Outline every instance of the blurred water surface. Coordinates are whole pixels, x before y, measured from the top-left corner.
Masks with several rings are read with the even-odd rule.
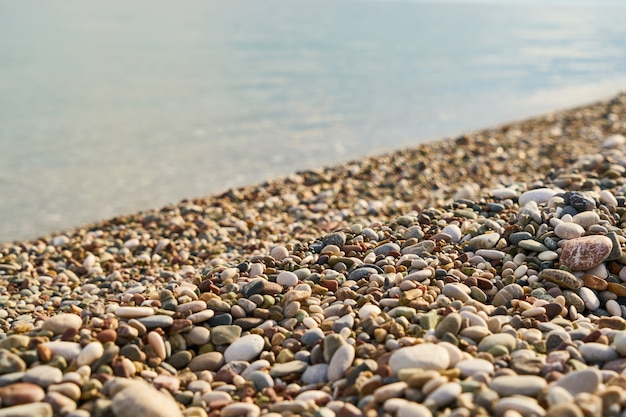
[[[544,112],[611,97],[626,88],[626,3],[617,1],[477,2],[274,0],[89,2],[32,0],[0,3],[0,241],[33,238],[67,227],[208,194],[302,170],[350,160]]]

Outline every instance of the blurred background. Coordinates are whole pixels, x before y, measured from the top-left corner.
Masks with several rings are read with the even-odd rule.
[[[0,3],[0,242],[32,238],[80,224],[218,192],[303,170],[339,163],[545,112],[609,98],[626,89],[626,2],[618,0],[560,1],[482,1],[280,0],[178,1],[145,0],[96,2],[32,0]]]

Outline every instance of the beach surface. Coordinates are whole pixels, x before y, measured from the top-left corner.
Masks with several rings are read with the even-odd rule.
[[[229,417],[332,416],[626,416],[626,263],[624,230],[626,219],[626,93],[609,100],[325,168],[294,173],[286,177],[156,209],[118,217],[32,241],[0,244],[0,416]]]

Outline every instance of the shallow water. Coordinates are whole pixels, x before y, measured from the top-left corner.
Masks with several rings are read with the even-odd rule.
[[[219,1],[54,2],[5,2],[0,7],[0,241],[30,238],[83,223],[200,196],[302,170],[400,148],[441,137],[609,97],[626,88],[626,26],[622,23],[626,5],[613,1],[497,4],[485,2],[433,3],[398,1]]]

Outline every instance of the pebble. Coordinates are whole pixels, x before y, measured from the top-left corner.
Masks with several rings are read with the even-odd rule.
[[[554,386],[563,388],[573,396],[583,392],[592,393],[597,390],[601,381],[601,374],[596,369],[588,368],[571,372],[565,375],[551,385]]]
[[[156,390],[154,387],[145,382],[137,380],[129,380],[121,382],[119,379],[112,379],[105,384],[105,388],[115,393],[112,397],[112,411],[116,417],[132,417],[136,416],[149,417],[182,417],[183,415],[173,397]]]
[[[103,356],[104,352],[103,345],[99,342],[92,342],[83,347],[83,348],[76,359],[77,366],[90,365],[95,361]]]
[[[277,276],[276,281],[276,283],[284,287],[295,287],[298,283],[298,277],[295,273],[288,271],[283,271]]]
[[[0,387],[0,397],[3,407],[9,407],[22,404],[36,403],[43,400],[45,396],[45,391],[40,385],[29,382],[17,382]]]
[[[494,364],[484,359],[477,358],[475,359],[468,359],[462,360],[456,363],[455,367],[459,369],[463,377],[471,377],[479,373],[483,373],[489,375],[493,374],[495,367],[494,369]]]
[[[224,353],[224,360],[228,363],[239,360],[246,361],[250,361],[256,358],[260,354],[264,347],[265,343],[264,339],[260,336],[255,334],[251,334],[242,337],[234,342],[229,346],[227,348]]]
[[[612,242],[607,236],[593,235],[568,240],[564,242],[561,253],[560,262],[564,265],[568,266],[571,270],[576,271],[588,270],[595,267],[605,260],[610,254],[612,247]]]
[[[51,331],[54,335],[62,334],[69,330],[73,330],[77,331],[82,325],[82,320],[80,316],[73,314],[60,314],[55,316],[50,317],[45,320],[42,325],[42,329]]]
[[[20,356],[5,349],[0,349],[0,375],[9,373],[20,372],[24,371],[26,368],[26,364]]]
[[[401,369],[410,368],[420,368],[426,370],[436,370],[441,371],[447,369],[450,364],[450,357],[447,350],[435,344],[425,343],[423,344],[401,348],[395,351],[391,356],[389,360],[389,365],[393,374],[397,374]]]
[[[532,375],[506,375],[493,378],[488,386],[498,393],[502,397],[506,397],[516,395],[521,395],[531,397],[535,397],[549,385],[544,378]]]
[[[37,403],[18,405],[7,407],[0,409],[0,417],[53,417],[53,410],[51,405],[47,403],[43,402],[35,402]]]
[[[145,317],[155,314],[154,309],[150,307],[132,307],[126,306],[128,307],[119,307],[115,309],[115,316],[122,318],[138,318]]]
[[[345,373],[349,368],[352,364],[355,357],[355,351],[354,346],[347,344],[341,346],[336,350],[331,359],[328,370],[327,376],[329,381],[333,382],[343,377]]]
[[[63,373],[60,369],[53,366],[45,365],[41,365],[28,369],[25,373],[23,379],[24,382],[30,382],[42,387],[46,388],[50,385],[60,383],[63,378]]]

